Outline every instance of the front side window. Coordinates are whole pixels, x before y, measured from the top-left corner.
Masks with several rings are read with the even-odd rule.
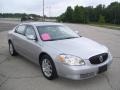
[[[27,26],[25,34],[27,36],[31,35],[35,36],[36,35],[33,27],[31,26]]]
[[[67,27],[60,25],[51,25],[49,26],[37,26],[38,31],[40,36],[43,41],[50,41],[59,40],[68,39],[75,38],[79,38],[79,35],[78,35],[73,31]]]
[[[26,26],[25,25],[21,25],[17,27],[15,31],[17,33],[24,35],[25,30]]]

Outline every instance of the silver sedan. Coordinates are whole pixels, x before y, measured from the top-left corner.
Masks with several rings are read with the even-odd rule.
[[[106,71],[107,71],[108,68],[112,61],[112,57],[107,47],[87,38],[81,36],[67,27],[61,24],[56,23],[38,22],[33,22],[29,23],[24,23],[20,24],[17,26],[12,30],[8,32],[8,36],[9,50],[10,54],[13,56],[17,55],[18,53],[23,56],[35,63],[40,65],[43,74],[47,79],[52,80],[58,77],[59,76],[71,79],[78,80],[90,78],[95,76]]]

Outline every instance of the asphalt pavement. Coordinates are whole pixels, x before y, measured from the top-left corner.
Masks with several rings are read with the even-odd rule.
[[[120,31],[118,30],[114,30],[103,28],[86,25],[78,24],[65,24],[70,27],[74,30],[78,30],[81,36],[83,36],[89,38],[107,46],[110,50],[113,56],[113,62],[111,66],[108,71],[93,78],[88,79],[79,81],[69,80],[70,79],[59,78],[55,80],[51,81],[45,79],[41,72],[40,67],[30,62],[30,61],[23,57],[18,55],[18,56],[13,57],[9,55],[8,49],[7,38],[7,31],[11,29],[18,24],[14,23],[10,23],[3,22],[5,23],[0,22],[0,90],[120,90]]]

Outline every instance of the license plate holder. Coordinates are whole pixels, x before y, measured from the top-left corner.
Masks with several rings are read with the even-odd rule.
[[[107,65],[106,65],[99,67],[98,72],[98,74],[102,73],[106,71],[107,71]]]

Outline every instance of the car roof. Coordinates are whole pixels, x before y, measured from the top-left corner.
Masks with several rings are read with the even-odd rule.
[[[56,25],[64,25],[60,23],[48,22],[25,22],[27,23],[23,23],[21,24],[25,24],[37,26],[43,26]]]

